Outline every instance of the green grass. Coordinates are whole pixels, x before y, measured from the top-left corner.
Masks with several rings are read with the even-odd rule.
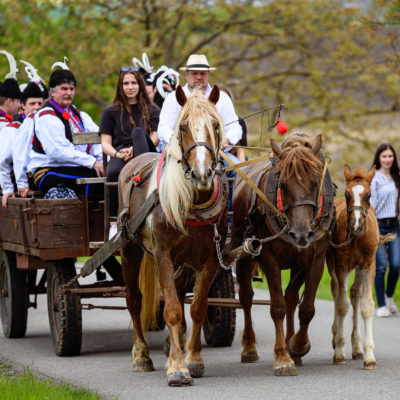
[[[0,388],[1,400],[53,400],[98,400],[102,399],[96,394],[82,389],[75,389],[64,384],[57,384],[50,380],[44,380],[38,379],[30,370],[16,375],[10,375],[9,372],[12,366],[8,365],[0,365]]]
[[[333,301],[330,286],[330,276],[326,267],[325,267],[323,275],[320,283],[318,288],[316,297],[320,299],[328,300]],[[289,281],[290,275],[290,270],[282,270],[282,287],[286,288]],[[268,290],[268,285],[264,276],[264,282],[253,282],[253,288]],[[393,297],[398,308],[400,309],[400,294],[398,289]],[[354,271],[350,274],[349,283],[349,288],[354,280]],[[375,304],[376,305],[375,291],[373,287],[373,293]],[[302,288],[300,292],[302,292]]]

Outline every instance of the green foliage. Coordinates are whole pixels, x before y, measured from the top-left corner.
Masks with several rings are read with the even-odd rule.
[[[72,399],[77,400],[98,400],[101,398],[96,394],[83,390],[75,389],[63,384],[56,384],[50,380],[39,380],[32,372],[28,371],[14,376],[10,376],[6,374],[2,374],[0,370],[0,391],[2,400],[41,400],[45,399],[60,400],[68,400]]]

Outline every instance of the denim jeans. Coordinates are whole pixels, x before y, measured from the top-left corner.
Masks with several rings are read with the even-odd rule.
[[[233,190],[234,182],[229,181],[229,196],[228,207],[228,211],[233,211]],[[233,154],[229,152],[225,153],[234,164],[240,163],[240,160]],[[227,172],[226,173],[227,177],[230,178],[236,178],[237,174],[236,170],[231,170]],[[230,229],[232,222],[232,215],[228,215],[228,226]],[[225,159],[223,160],[225,168],[229,166],[228,162]]]
[[[392,241],[380,246],[376,254],[376,263],[375,290],[377,299],[378,307],[382,307],[385,306],[385,276],[387,268],[387,262],[389,265],[389,272],[387,278],[386,293],[387,297],[393,297],[393,296],[398,279],[400,270],[400,233],[399,222],[388,224],[378,220],[379,230],[381,235],[384,235],[388,233],[395,233],[398,235],[395,240]]]

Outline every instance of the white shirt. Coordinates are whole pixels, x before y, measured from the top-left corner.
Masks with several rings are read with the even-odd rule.
[[[374,209],[377,219],[391,218],[396,217],[397,204],[398,198],[398,191],[396,187],[395,183],[393,179],[388,179],[384,174],[377,170],[371,183],[371,197],[370,202]]]
[[[21,123],[17,121],[14,121],[10,123],[0,131],[0,144],[1,142],[0,151],[0,184],[3,194],[14,193],[14,186],[11,179],[11,173],[13,169],[12,152],[12,144],[16,137],[18,133]]]
[[[32,147],[32,140],[34,125],[34,113],[32,113],[27,116],[18,130],[13,143],[12,148],[12,158],[14,173],[16,181],[17,186],[19,189],[28,187],[27,168],[28,162],[30,158],[30,151]]]
[[[64,124],[57,116],[49,114],[43,115],[43,111],[54,110],[50,107],[41,108],[34,116],[35,126],[35,133],[41,144],[45,154],[36,153],[32,148],[30,151],[30,158],[27,171],[32,172],[39,168],[48,167],[76,167],[83,166],[92,169],[96,160],[102,163],[102,152],[101,145],[92,145],[89,154],[86,153],[87,145],[75,145],[66,138]],[[86,132],[98,132],[98,127],[87,113],[80,112],[80,116]],[[79,132],[79,129],[71,122],[72,132]]]
[[[238,117],[235,112],[233,104],[226,92],[220,91],[220,96],[218,101],[216,107],[220,114],[225,127],[225,136],[233,146],[235,144],[242,138],[242,129],[238,121]],[[159,139],[165,143],[168,143],[173,133],[181,107],[176,99],[175,91],[167,96],[164,102],[160,113],[160,117],[157,132]],[[212,89],[208,83],[205,95],[208,99]],[[191,94],[187,83],[183,88],[186,95],[187,96]]]

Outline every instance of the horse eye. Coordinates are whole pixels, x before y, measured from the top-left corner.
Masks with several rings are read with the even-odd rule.
[[[365,201],[369,201],[371,196],[371,192],[367,192],[363,197]]]

